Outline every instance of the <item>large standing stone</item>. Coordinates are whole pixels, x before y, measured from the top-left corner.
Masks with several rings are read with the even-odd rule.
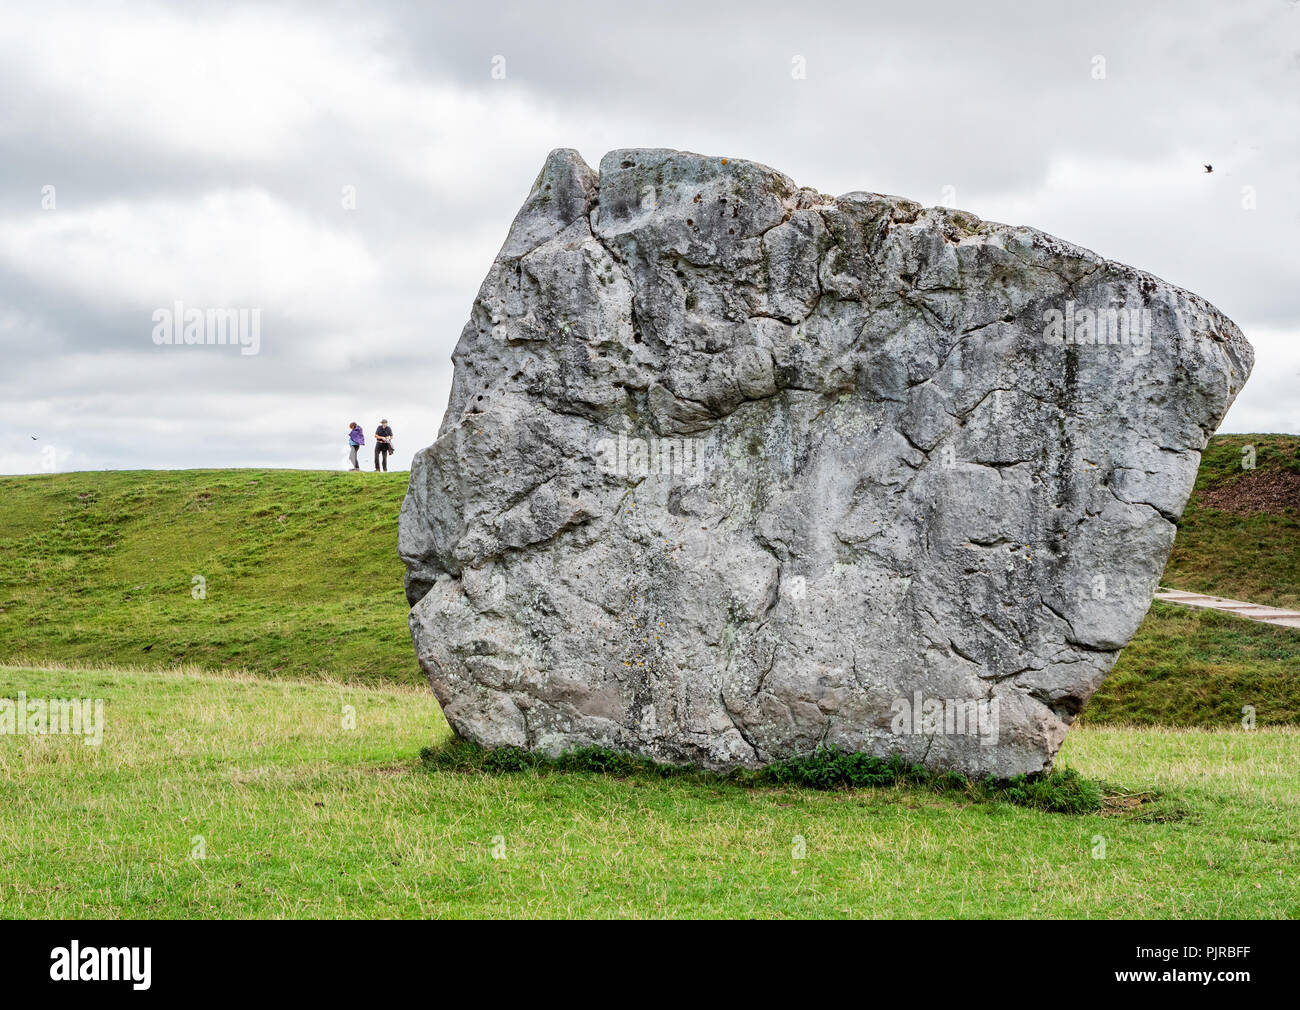
[[[437,440],[415,458],[399,533],[417,655],[455,731],[486,746],[516,745],[554,753],[591,743],[714,768],[762,763],[830,745],[1000,777],[1048,768],[1073,718],[1101,682],[1147,610],[1206,443],[1248,375],[1254,354],[1237,327],[1201,298],[1033,229],[992,224],[967,213],[864,192],[829,198],[759,164],[666,150],[611,151],[594,174],[573,150],[552,152],[482,286],[456,350],[452,397]]]

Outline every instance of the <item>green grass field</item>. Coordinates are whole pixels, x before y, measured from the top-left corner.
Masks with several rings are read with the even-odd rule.
[[[745,785],[697,776],[612,775],[539,769],[498,774],[421,760],[424,747],[446,754],[451,735],[414,662],[394,538],[407,475],[271,471],[93,472],[0,479],[0,696],[103,698],[106,728],[99,747],[71,737],[0,735],[0,917],[548,916],[1276,918],[1300,913],[1300,632],[1157,603],[1070,735],[1057,763],[1102,786],[1106,804],[1095,814],[1053,814],[988,797],[909,786],[829,790]],[[1300,466],[1300,437],[1232,436],[1212,440],[1196,486],[1224,507],[1189,504],[1164,579],[1165,585],[1279,605],[1300,606],[1300,539],[1293,507],[1242,515],[1233,496],[1253,500]],[[1240,451],[1255,445],[1259,470],[1242,471]],[[1258,729],[1241,726],[1245,705],[1255,708]]]
[[[445,742],[450,734],[427,690],[401,686],[352,686],[178,672],[36,669],[0,668],[0,696],[104,698],[106,730],[98,748],[66,736],[0,736],[0,913],[13,917],[526,917],[1000,917],[1279,918],[1300,915],[1300,731],[1289,729],[1190,731],[1085,728],[1072,731],[1059,762],[1121,788],[1121,801],[1099,815],[1050,814],[998,802],[970,802],[913,788],[837,791],[745,787],[704,780],[528,771],[510,774],[429,772],[418,758],[420,748]],[[344,705],[355,709],[355,729],[343,729]]]

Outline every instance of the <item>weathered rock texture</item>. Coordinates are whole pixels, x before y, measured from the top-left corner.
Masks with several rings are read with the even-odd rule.
[[[1254,354],[1238,328],[1205,301],[1149,275],[1032,229],[992,224],[967,213],[859,191],[831,199],[757,163],[663,150],[611,151],[594,174],[573,150],[551,153],[485,280],[456,349],[452,396],[437,441],[415,458],[399,533],[417,655],[453,728],[485,746],[515,745],[555,752],[592,743],[715,768],[761,763],[831,745],[980,774],[1008,775],[1048,768],[1074,716],[1097,688],[1148,608],[1205,445],[1250,371]]]

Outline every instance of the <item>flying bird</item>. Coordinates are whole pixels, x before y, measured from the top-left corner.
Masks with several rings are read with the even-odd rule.
[[[1210,164],[1204,164],[1204,170],[1206,174],[1213,173],[1213,166]]]
[[[32,435],[30,436],[32,440],[39,440],[39,436],[37,435]]]

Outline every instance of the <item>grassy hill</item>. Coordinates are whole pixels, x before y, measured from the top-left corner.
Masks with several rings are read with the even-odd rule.
[[[406,485],[406,474],[215,470],[94,472],[0,478],[0,659],[164,668],[181,664],[242,669],[269,676],[379,684],[422,684],[407,628],[401,564],[395,550],[397,518]],[[1243,705],[1255,705],[1260,725],[1300,722],[1300,633],[1157,603],[1082,718],[1085,722],[1220,726],[1236,724]],[[1300,608],[1300,511],[1289,495],[1300,472],[1300,438],[1292,436],[1219,436],[1211,441],[1164,578],[1168,586]],[[1257,469],[1241,469],[1241,448],[1254,445]],[[193,598],[200,576],[206,598]]]
[[[0,533],[0,657],[124,665],[235,667],[265,674],[365,682],[422,682],[407,627],[401,563],[396,554],[396,524],[407,482],[406,473],[203,470],[98,472],[0,478],[0,506],[6,519]],[[202,579],[205,598],[195,600],[196,575]]]
[[[1180,521],[1178,535],[1164,576],[1165,586],[1300,610],[1300,437],[1285,435],[1230,435],[1213,437],[1204,454],[1191,501]],[[1254,447],[1254,469],[1243,469],[1243,448]]]
[[[1228,615],[1155,602],[1136,635],[1120,656],[1113,671],[1080,717],[1086,722],[1218,726],[1240,721],[1242,706],[1253,705],[1260,723],[1300,723],[1300,631],[1268,626]],[[1289,435],[1227,435],[1213,437],[1206,449],[1191,498],[1181,518],[1175,543],[1162,580],[1163,586],[1300,610],[1300,437]],[[1254,447],[1254,469],[1243,468],[1243,448]]]

